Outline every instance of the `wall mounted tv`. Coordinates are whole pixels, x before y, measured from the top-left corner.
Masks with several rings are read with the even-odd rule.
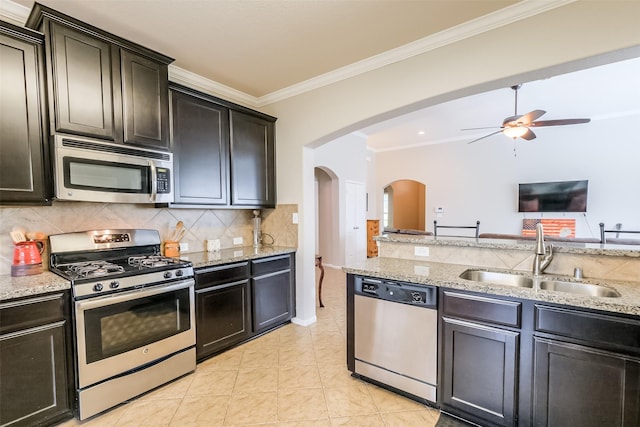
[[[535,183],[519,183],[518,200],[518,212],[586,212],[587,208],[587,200],[588,180],[582,180],[578,181],[545,182]]]

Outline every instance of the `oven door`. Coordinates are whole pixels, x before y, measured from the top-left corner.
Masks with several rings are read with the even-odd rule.
[[[78,372],[78,380],[80,389],[109,378],[160,360],[176,352],[195,346],[194,279],[188,279],[183,281],[147,287],[132,291],[75,302]]]
[[[164,203],[173,201],[171,174],[173,164],[171,153],[136,148],[78,138],[64,137],[58,134],[55,138],[55,181],[56,197],[61,200],[125,203]]]

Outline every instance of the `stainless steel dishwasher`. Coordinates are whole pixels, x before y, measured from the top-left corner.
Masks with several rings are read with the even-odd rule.
[[[400,282],[362,277],[357,276],[355,280],[354,305],[354,340],[355,374],[392,387],[431,402],[436,402],[437,372],[437,288]]]

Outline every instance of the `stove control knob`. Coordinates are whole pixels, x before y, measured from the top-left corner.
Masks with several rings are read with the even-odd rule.
[[[110,283],[110,287],[111,289],[115,289],[119,287],[119,282],[115,280]]]
[[[182,277],[184,273],[183,272],[182,270],[177,270],[175,274],[177,278],[178,277]]]
[[[166,279],[170,279],[172,276],[172,272],[170,271],[168,271],[164,273],[164,278]]]
[[[103,290],[103,286],[102,283],[98,283],[93,286],[93,290],[96,292],[99,292]]]

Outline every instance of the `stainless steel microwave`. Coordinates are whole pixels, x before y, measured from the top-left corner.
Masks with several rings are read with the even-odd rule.
[[[172,178],[173,156],[170,152],[152,150],[105,142],[85,138],[56,135],[54,139],[54,185],[57,199],[62,200],[121,203],[168,203],[173,201]]]

